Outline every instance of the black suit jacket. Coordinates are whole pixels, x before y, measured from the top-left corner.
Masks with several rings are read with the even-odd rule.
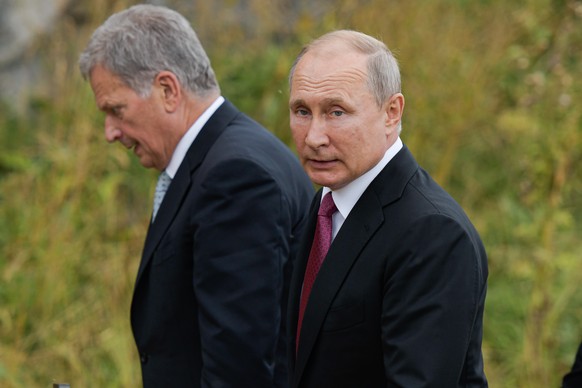
[[[326,388],[410,387],[487,387],[481,355],[482,322],[488,272],[485,251],[477,233],[460,206],[420,168],[405,146],[390,162],[364,192],[347,218],[332,244],[312,289],[303,322],[298,353],[294,352],[300,292],[313,235],[321,193],[315,198],[291,283],[289,313],[290,344],[289,348],[292,387]]]
[[[287,376],[285,333],[286,306],[291,269],[297,249],[297,235],[302,231],[314,189],[293,153],[273,135],[225,101],[207,122],[193,143],[170,185],[156,218],[149,228],[135,285],[131,311],[132,328],[141,360],[144,387],[273,387],[286,386]]]

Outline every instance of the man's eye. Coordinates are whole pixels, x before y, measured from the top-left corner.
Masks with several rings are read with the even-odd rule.
[[[337,111],[333,111],[332,114],[335,117],[339,117],[343,115],[344,113],[343,111],[335,110]]]
[[[121,117],[122,113],[122,108],[120,107],[113,107],[111,110],[111,112],[114,116],[119,117]]]
[[[296,111],[299,116],[306,116],[310,113],[306,110],[304,109],[297,109],[297,111]]]

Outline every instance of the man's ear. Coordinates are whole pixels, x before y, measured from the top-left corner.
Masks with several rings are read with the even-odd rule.
[[[181,86],[175,74],[168,71],[162,71],[156,75],[154,82],[160,94],[161,99],[167,112],[174,112],[177,108],[182,97],[182,93]]]
[[[400,93],[394,93],[389,99],[386,103],[385,107],[386,117],[386,127],[395,127],[401,120],[404,108],[405,102],[404,96]]]

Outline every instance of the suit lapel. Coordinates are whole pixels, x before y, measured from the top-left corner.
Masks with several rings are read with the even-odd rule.
[[[313,286],[303,319],[300,346],[295,360],[293,380],[295,384],[299,382],[329,309],[337,293],[363,249],[378,229],[385,222],[383,208],[396,201],[401,195],[406,185],[419,166],[405,146],[380,173],[364,192],[350,213],[333,242]],[[297,326],[297,318],[298,302],[306,264],[313,237],[316,216],[319,205],[319,200],[315,209],[311,211],[309,234],[299,254],[300,276],[294,276],[295,280],[293,286],[295,299],[291,305],[293,312],[291,324],[294,331]],[[321,191],[316,198],[321,199]]]
[[[192,178],[196,170],[202,162],[209,150],[220,135],[239,112],[229,101],[225,101],[210,118],[204,126],[192,144],[170,185],[158,212],[155,222],[151,223],[148,229],[136,282],[136,285],[151,258],[157,246],[175,218],[179,210],[182,206],[184,199],[191,188]]]

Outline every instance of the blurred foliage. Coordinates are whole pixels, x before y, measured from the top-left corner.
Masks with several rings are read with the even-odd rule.
[[[304,42],[334,28],[355,28],[384,40],[400,60],[406,105],[402,138],[425,168],[464,206],[482,235],[489,253],[490,277],[485,319],[484,348],[487,373],[492,387],[556,387],[570,366],[582,334],[582,269],[580,236],[582,229],[582,179],[578,165],[582,158],[582,111],[575,102],[582,101],[582,1],[567,0],[477,1],[457,0],[351,0],[311,2],[288,0],[265,0],[193,2],[175,0],[165,2],[191,19],[210,55],[225,96],[292,146],[288,129],[288,68]],[[96,110],[90,88],[78,75],[77,58],[94,28],[111,13],[136,2],[120,0],[76,1],[50,36],[39,39],[38,48],[49,71],[48,92],[33,96],[23,112],[0,104],[0,387],[48,386],[54,381],[66,381],[74,387],[132,387],[140,385],[139,363],[128,323],[132,288],[149,216],[155,173],[144,170],[128,152],[118,146],[107,145],[102,136],[103,117]]]

